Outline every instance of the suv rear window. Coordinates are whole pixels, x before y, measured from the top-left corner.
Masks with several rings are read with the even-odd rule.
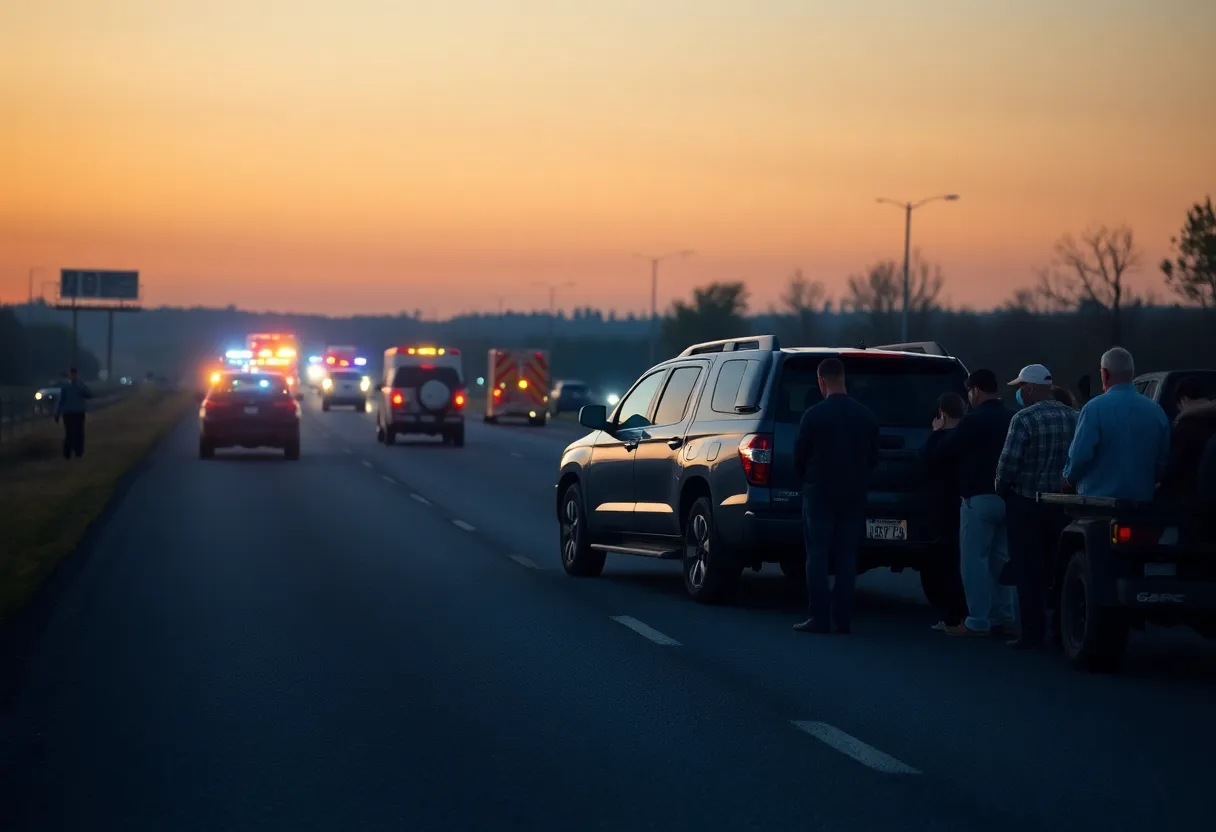
[[[928,427],[934,417],[938,398],[945,392],[964,394],[965,371],[959,363],[935,358],[840,356],[845,369],[848,393],[871,409],[880,425],[887,427]],[[817,377],[818,365],[827,355],[788,358],[784,363],[776,391],[776,421],[786,423],[798,423],[806,409],[821,401]]]
[[[285,377],[281,375],[261,374],[226,374],[221,379],[210,391],[210,395],[235,393],[245,395],[289,395]]]
[[[460,378],[455,369],[451,367],[436,367],[426,368],[419,366],[404,366],[397,369],[391,386],[395,388],[419,388],[429,380],[436,379],[442,382],[450,389],[455,390],[461,386]]]

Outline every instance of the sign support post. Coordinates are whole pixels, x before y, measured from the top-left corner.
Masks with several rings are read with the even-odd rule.
[[[59,298],[55,306],[59,309],[71,311],[73,336],[72,359],[74,365],[79,357],[78,316],[80,311],[104,311],[108,312],[105,369],[107,380],[112,379],[114,374],[113,360],[114,312],[137,312],[141,310],[139,273],[135,271],[120,271],[61,269]]]

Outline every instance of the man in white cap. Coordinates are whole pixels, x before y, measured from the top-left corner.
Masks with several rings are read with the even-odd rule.
[[[1052,396],[1052,374],[1043,364],[1025,366],[1009,385],[1016,388],[1016,399],[1021,408],[1013,417],[997,467],[994,486],[997,494],[1004,497],[1006,506],[1010,564],[1015,573],[1022,634],[1009,645],[1020,649],[1041,647],[1046,641],[1046,588],[1049,578],[1048,563],[1068,519],[1061,509],[1037,504],[1036,497],[1039,492],[1059,492],[1069,449],[1076,431],[1078,412]]]

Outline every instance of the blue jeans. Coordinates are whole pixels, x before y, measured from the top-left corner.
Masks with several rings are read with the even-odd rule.
[[[836,506],[804,496],[802,511],[804,538],[806,553],[806,576],[810,616],[825,628],[833,617],[838,627],[847,627],[851,620],[858,554],[865,527],[865,504]],[[834,567],[835,582],[831,591],[828,587],[829,565]]]
[[[1000,584],[999,579],[1002,571],[1010,559],[1007,534],[1006,508],[1004,500],[996,494],[985,494],[963,499],[960,516],[960,567],[969,613],[964,624],[971,630],[987,632],[995,625],[1013,626],[1015,596],[1012,588]]]

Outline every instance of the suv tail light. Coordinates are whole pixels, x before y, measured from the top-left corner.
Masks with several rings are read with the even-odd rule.
[[[1141,525],[1131,526],[1116,523],[1111,526],[1111,543],[1116,545],[1120,544],[1127,545],[1156,545],[1163,540],[1163,529],[1159,527],[1150,525]]]
[[[746,479],[751,486],[768,486],[770,481],[773,444],[772,436],[768,434],[751,434],[743,437],[739,445],[739,455]]]
[[[404,395],[399,391],[393,391],[391,394],[390,400],[393,407],[403,407],[405,403]]]
[[[493,391],[493,397],[496,399],[501,398],[502,394],[502,389],[497,387]]]
[[[464,391],[457,391],[453,397],[453,406],[458,409],[462,409],[466,402],[466,395]]]

